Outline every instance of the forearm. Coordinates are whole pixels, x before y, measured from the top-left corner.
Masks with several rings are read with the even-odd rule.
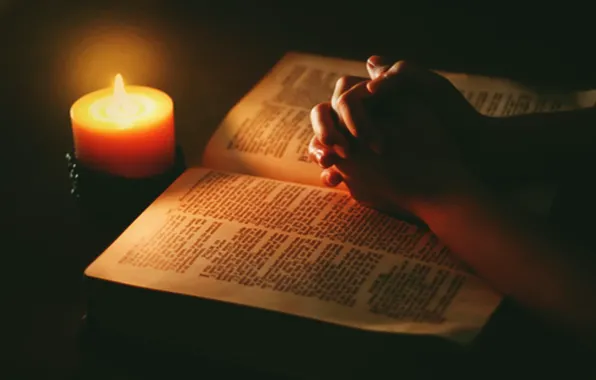
[[[450,197],[434,204],[421,207],[416,211],[439,238],[463,261],[497,290],[515,299],[521,304],[548,319],[557,322],[584,334],[588,332],[593,340],[596,335],[596,269],[593,258],[576,247],[565,243],[549,234],[545,226],[507,209],[507,205],[498,204],[480,190],[470,197]]]
[[[484,117],[482,125],[470,125],[459,130],[457,138],[460,140],[464,157],[475,172],[497,179],[530,179],[543,180],[556,179],[570,167],[596,147],[596,108],[578,110],[551,113],[533,114],[499,118]]]

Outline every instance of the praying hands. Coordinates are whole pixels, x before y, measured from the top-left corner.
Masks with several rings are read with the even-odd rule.
[[[541,221],[533,218],[493,195],[469,169],[470,155],[481,163],[483,150],[493,154],[509,142],[509,155],[516,158],[515,165],[508,166],[506,161],[489,169],[511,173],[520,168],[530,172],[524,164],[523,155],[528,145],[526,140],[539,127],[546,133],[545,144],[535,144],[534,157],[545,158],[531,162],[537,173],[547,172],[549,158],[557,155],[557,150],[594,148],[585,141],[594,142],[592,128],[579,130],[572,138],[561,137],[561,132],[571,123],[590,123],[596,119],[593,109],[547,115],[530,115],[505,119],[487,117],[476,112],[447,79],[433,72],[400,61],[388,67],[379,57],[373,56],[366,62],[370,78],[345,77],[338,81],[331,100],[313,107],[311,118],[314,135],[309,146],[309,155],[322,168],[321,177],[325,184],[332,187],[344,182],[353,197],[361,203],[390,214],[408,213],[423,221],[457,256],[496,289],[509,296],[547,320],[593,342],[596,334],[596,261],[591,253],[559,236]],[[482,134],[483,140],[473,141],[479,130]],[[468,140],[462,142],[461,135],[468,136]]]

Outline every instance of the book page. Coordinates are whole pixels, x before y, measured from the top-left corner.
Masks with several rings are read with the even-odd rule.
[[[335,84],[340,77],[347,75],[363,77],[367,75],[364,63],[320,56],[296,53],[288,53],[271,70],[226,116],[210,140],[202,158],[202,166],[217,169],[319,186],[321,170],[308,159],[307,146],[313,134],[310,122],[310,111],[314,105],[330,100]]]
[[[403,222],[359,205],[342,191],[208,169],[195,168],[187,171],[138,218],[85,272],[88,276],[135,286],[251,306],[366,330],[410,334],[436,334],[461,343],[469,342],[482,328],[501,300],[500,296],[471,274],[452,258],[449,251],[425,228]]]
[[[319,186],[321,169],[310,162],[307,153],[307,146],[313,134],[310,123],[310,111],[314,105],[330,100],[337,79],[346,75],[368,77],[365,63],[298,53],[288,53],[226,116],[211,139],[204,153],[202,163],[196,162],[196,166],[202,165],[211,168]],[[527,113],[548,112],[595,106],[596,101],[596,91],[562,94],[540,94],[533,90],[511,81],[480,76],[440,72],[458,88],[470,103],[481,113],[497,117],[504,117]]]

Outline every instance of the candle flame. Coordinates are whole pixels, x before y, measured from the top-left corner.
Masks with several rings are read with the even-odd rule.
[[[125,101],[127,95],[124,84],[123,78],[121,74],[117,74],[115,77],[113,95],[116,101],[121,102]]]
[[[126,91],[123,79],[121,74],[116,74],[114,82],[113,94],[109,105],[106,110],[107,115],[116,123],[122,125],[131,125],[134,121],[139,111],[139,107],[131,96]]]

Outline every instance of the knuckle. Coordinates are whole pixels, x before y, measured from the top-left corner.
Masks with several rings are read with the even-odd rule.
[[[319,103],[312,108],[310,114],[311,121],[313,124],[316,123],[320,122],[324,119],[323,115],[329,112],[330,108],[330,107],[329,103]]]
[[[348,86],[351,81],[351,77],[349,76],[341,76],[336,82],[336,88],[344,88]]]
[[[312,107],[310,114],[310,117],[312,121],[316,120],[318,118],[321,111],[321,103]]]

